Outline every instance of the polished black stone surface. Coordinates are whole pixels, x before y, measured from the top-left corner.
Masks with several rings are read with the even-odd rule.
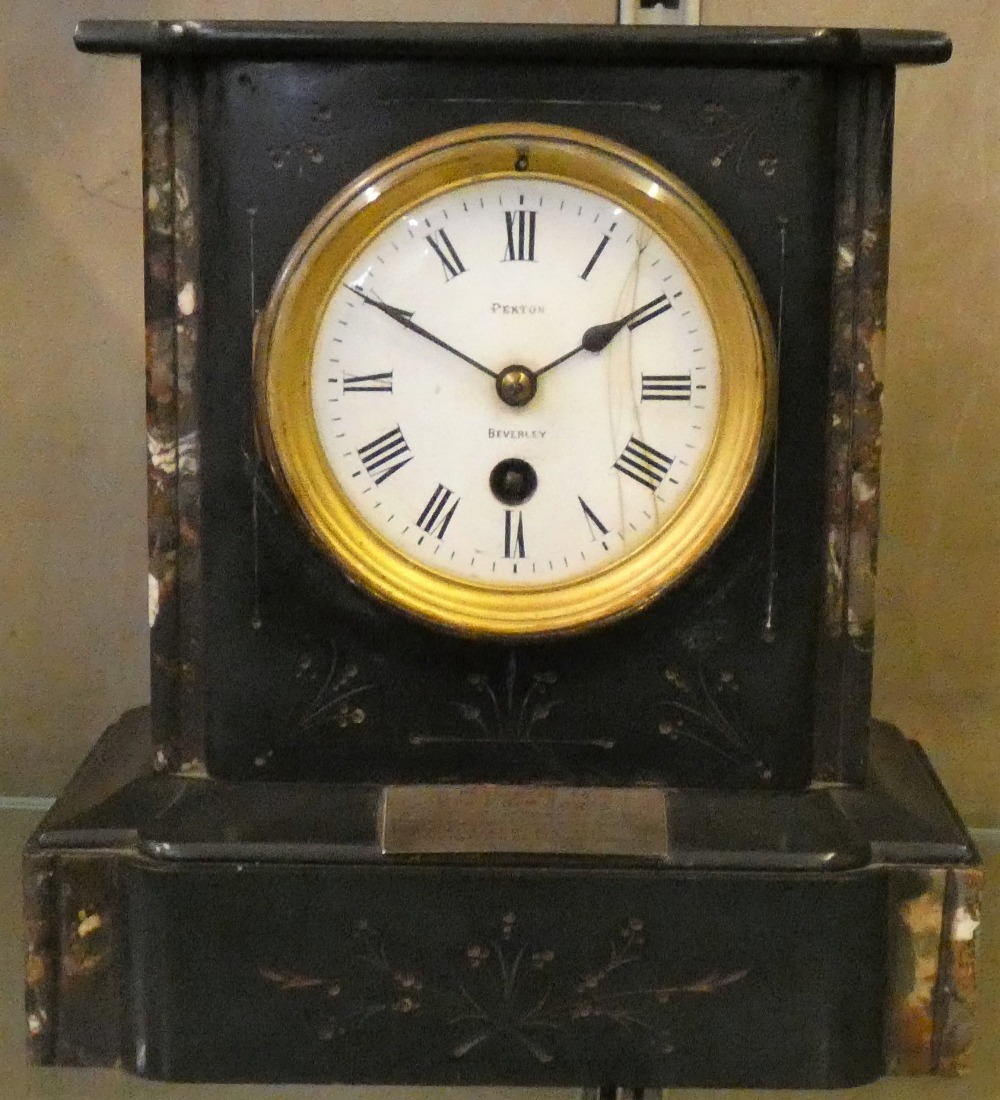
[[[123,21],[82,20],[74,38],[79,49],[91,52],[291,58],[314,56],[372,58],[446,58],[592,61],[774,65],[937,64],[950,58],[951,44],[947,36],[937,31],[828,28],[718,27],[619,27],[609,36],[607,27],[580,25],[442,24],[198,21]]]

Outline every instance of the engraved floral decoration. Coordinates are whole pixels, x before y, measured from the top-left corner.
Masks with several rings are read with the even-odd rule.
[[[773,116],[779,106],[778,100],[797,84],[799,79],[794,73],[769,97],[762,97],[753,110],[747,113],[737,112],[717,100],[709,100],[703,103],[695,118],[697,129],[693,139],[712,143],[713,152],[708,163],[717,171],[731,166],[738,176],[742,173],[749,160],[764,177],[771,178],[779,171],[780,160],[772,150],[765,148],[755,149],[755,142],[762,125]]]
[[[535,671],[526,677],[518,675],[517,653],[511,650],[502,681],[499,685],[485,674],[476,672],[468,674],[466,681],[470,689],[470,699],[452,701],[452,706],[466,722],[476,727],[486,739],[500,741],[522,741],[531,740],[536,727],[547,720],[559,703],[550,693],[558,679],[552,671]]]
[[[332,110],[329,106],[313,100],[307,122],[301,125],[302,137],[290,141],[273,144],[266,149],[267,159],[274,171],[301,179],[312,179],[318,166],[329,156],[332,143],[328,125],[332,116]]]
[[[738,713],[740,688],[738,679],[733,670],[712,666],[707,655],[720,644],[727,634],[728,624],[723,618],[706,618],[679,634],[679,640],[687,660],[669,665],[662,673],[671,693],[660,703],[661,715],[658,727],[659,733],[670,741],[690,745],[746,770],[765,784],[773,780],[773,770],[756,751],[741,726]]]
[[[318,733],[346,733],[363,725],[367,719],[367,712],[361,704],[363,698],[375,685],[363,681],[357,665],[343,659],[337,646],[331,643],[325,647],[308,651],[299,657],[294,674],[295,701],[280,728],[288,731],[282,749],[286,750],[302,738]],[[254,767],[259,770],[267,768],[272,762],[275,750],[271,748],[254,758]]]
[[[429,1013],[443,1020],[451,1057],[461,1060],[485,1045],[498,1043],[521,1049],[543,1065],[557,1060],[561,1044],[573,1037],[586,1040],[585,1030],[596,1023],[611,1026],[668,1056],[675,1048],[671,1025],[674,1002],[683,995],[711,995],[746,978],[747,970],[714,971],[687,982],[651,978],[643,957],[646,936],[642,919],[627,917],[611,940],[600,963],[575,976],[560,964],[558,953],[549,947],[538,948],[519,933],[515,913],[505,914],[496,936],[466,946],[447,985],[427,978],[413,965],[398,965],[389,955],[384,938],[363,919],[354,925],[348,962],[350,977],[321,977],[268,968],[260,970],[261,977],[284,993],[313,996],[319,1018],[317,1034],[322,1041],[337,1041],[372,1025],[375,1020]]]
[[[482,672],[470,672],[465,679],[468,690],[465,699],[450,700],[449,705],[471,729],[471,735],[411,734],[410,743],[419,744],[470,740],[488,742],[541,743],[535,728],[545,722],[560,703],[551,695],[558,678],[552,671],[535,671],[526,676],[519,675],[516,651],[511,651],[503,673],[499,679]]]
[[[519,666],[518,652],[512,649],[500,676],[477,671],[466,675],[467,694],[463,699],[450,700],[450,706],[471,731],[463,736],[424,734],[410,736],[413,744],[451,741],[475,741],[493,743],[515,743],[537,745],[581,745],[606,749],[614,748],[615,739],[601,737],[581,739],[547,736],[547,730],[539,730],[562,703],[554,693],[559,680],[557,675],[549,669],[534,669],[525,673]]]
[[[332,645],[326,659],[307,653],[300,660],[294,677],[302,686],[304,700],[297,707],[293,722],[300,730],[309,730],[316,727],[331,727],[341,730],[364,723],[366,716],[364,709],[358,705],[359,698],[372,689],[372,684],[358,682],[359,670],[355,664],[341,661],[340,652]]]

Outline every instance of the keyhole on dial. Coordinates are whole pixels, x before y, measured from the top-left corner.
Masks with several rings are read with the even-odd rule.
[[[491,491],[498,501],[506,505],[520,505],[530,499],[537,487],[537,476],[533,467],[523,459],[510,458],[499,462],[493,469],[489,478]]]

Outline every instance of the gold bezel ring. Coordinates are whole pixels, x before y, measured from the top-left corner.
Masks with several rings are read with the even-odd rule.
[[[776,372],[772,330],[761,294],[749,265],[721,221],[691,189],[654,162],[621,145],[580,130],[534,123],[482,125],[446,133],[411,146],[378,164],[339,192],[312,221],[289,254],[258,326],[255,344],[256,419],[260,440],[281,490],[316,543],[354,580],[379,599],[435,625],[480,638],[542,637],[579,631],[639,610],[680,579],[715,545],[732,522],[761,465],[772,431],[776,401]],[[311,366],[319,325],[330,297],[362,250],[399,217],[437,195],[479,181],[515,176],[564,182],[604,196],[642,220],[673,249],[698,288],[710,316],[718,346],[721,382],[717,428],[698,479],[664,525],[627,556],[581,577],[525,588],[455,578],[417,561],[373,530],[350,502],[326,461],[314,419],[311,389]]]

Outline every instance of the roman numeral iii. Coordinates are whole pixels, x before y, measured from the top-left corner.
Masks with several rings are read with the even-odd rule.
[[[457,497],[448,489],[439,483],[434,492],[421,513],[417,521],[417,526],[430,535],[436,536],[439,540],[443,539],[457,508],[461,498]]]
[[[535,261],[535,253],[536,211],[517,210],[517,211],[505,211],[507,243],[503,261]]]
[[[444,269],[446,282],[466,271],[466,269],[447,235],[445,230],[441,229],[427,235],[425,239],[437,255]]]
[[[370,392],[391,393],[393,376],[392,371],[365,375],[356,375],[344,374],[343,393],[356,392]]]
[[[398,426],[390,431],[359,448],[357,452],[366,470],[372,477],[376,484],[380,484],[412,460],[413,455]]]
[[[679,375],[649,375],[643,374],[641,381],[641,401],[681,401],[690,400],[692,389],[691,374]]]
[[[654,492],[669,471],[674,460],[633,436],[632,436],[618,460],[613,464],[614,468]]]
[[[504,558],[525,558],[526,554],[524,536],[522,512],[516,512],[516,521],[514,511],[507,509],[505,513]]]

